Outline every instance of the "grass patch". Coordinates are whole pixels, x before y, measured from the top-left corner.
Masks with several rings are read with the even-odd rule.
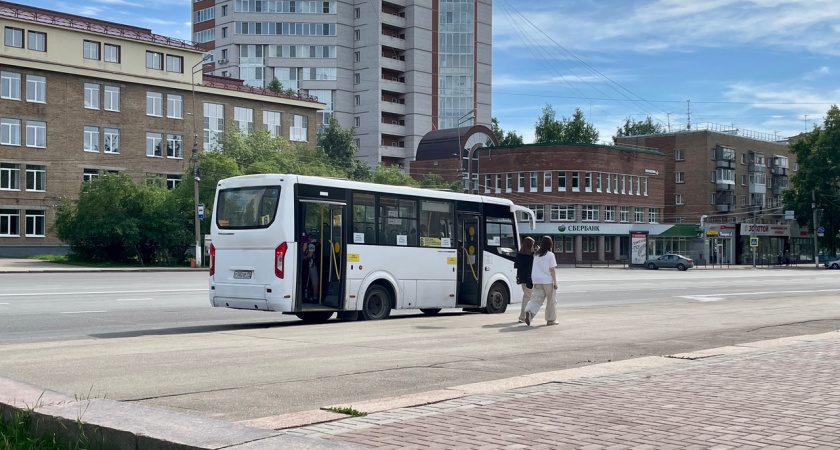
[[[29,430],[30,416],[31,410],[23,410],[16,413],[10,422],[0,420],[0,450],[86,450],[88,447],[86,442],[78,442],[74,444],[59,443],[54,437],[42,436],[33,436]]]
[[[332,407],[325,409],[332,412],[350,415],[350,416],[359,417],[366,416],[367,413],[356,410],[351,407]]]
[[[189,263],[168,265],[164,264],[150,264],[145,266],[136,261],[126,262],[98,261],[87,261],[73,258],[67,255],[33,255],[23,257],[23,259],[28,259],[44,261],[73,266],[101,268],[127,268],[160,267],[180,267],[189,266]]]

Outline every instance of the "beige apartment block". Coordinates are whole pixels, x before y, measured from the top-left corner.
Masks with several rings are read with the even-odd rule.
[[[3,31],[3,42],[0,46],[0,257],[40,253],[62,253],[66,250],[53,231],[55,207],[63,197],[76,197],[84,181],[107,172],[125,174],[138,181],[150,175],[158,175],[172,188],[190,166],[195,134],[197,151],[212,151],[221,133],[232,124],[244,130],[263,128],[288,139],[315,145],[316,112],[325,106],[308,95],[282,95],[244,85],[241,80],[203,75],[204,53],[192,43],[154,34],[147,29],[66,14],[2,1],[0,5],[0,27]]]

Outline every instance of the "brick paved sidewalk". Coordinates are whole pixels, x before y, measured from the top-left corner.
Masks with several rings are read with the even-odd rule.
[[[488,394],[469,396],[419,407],[405,408],[311,426],[286,430],[289,434],[314,437],[379,449],[494,449],[498,448],[565,449],[840,449],[840,391],[837,380],[840,369],[840,340],[830,339],[724,356],[701,357],[677,368],[653,369],[618,375],[549,383]]]

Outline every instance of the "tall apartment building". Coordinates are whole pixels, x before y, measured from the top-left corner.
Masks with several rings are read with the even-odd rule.
[[[229,123],[246,130],[262,125],[275,134],[314,145],[315,129],[305,125],[315,121],[315,112],[325,106],[307,97],[281,96],[222,80],[201,79],[202,50],[188,42],[157,35],[146,29],[72,15],[0,1],[0,27],[4,31],[0,51],[0,256],[64,252],[53,230],[54,208],[64,196],[75,197],[84,181],[107,172],[125,174],[138,181],[150,176],[160,176],[161,182],[174,188],[189,167],[194,133],[203,135],[196,144],[198,149],[210,149]]]
[[[327,106],[318,113],[318,124],[326,124],[333,115],[344,128],[355,127],[358,156],[371,164],[409,164],[414,158],[421,138],[429,131],[475,124],[489,124],[491,111],[491,0],[358,0],[336,1],[256,0],[198,0],[193,3],[194,41],[214,55],[209,71],[215,75],[242,79],[249,86],[265,87],[276,77],[285,88],[315,96]]]
[[[782,194],[789,186],[789,176],[799,168],[785,140],[780,140],[771,134],[739,130],[715,124],[702,124],[693,128],[676,132],[619,138],[618,143],[638,145],[655,148],[667,155],[664,217],[666,221],[704,223],[708,247],[706,251],[715,260],[731,263],[752,263],[751,237],[758,237],[757,253],[759,260],[766,260],[786,251],[793,255],[813,258],[813,239],[797,228],[794,221],[786,220]]]

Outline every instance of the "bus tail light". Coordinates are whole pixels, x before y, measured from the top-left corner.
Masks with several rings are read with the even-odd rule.
[[[213,276],[215,272],[215,248],[213,244],[211,243],[209,251],[209,255],[210,259],[209,264],[209,276]]]
[[[285,241],[276,248],[275,253],[275,273],[276,277],[280,278],[284,278],[284,263],[285,257],[288,247]]]

